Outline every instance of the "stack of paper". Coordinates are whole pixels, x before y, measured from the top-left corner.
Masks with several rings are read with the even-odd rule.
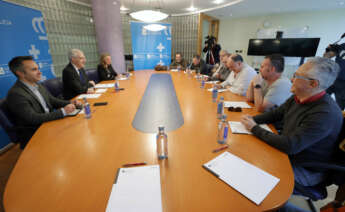
[[[95,88],[113,88],[114,87],[114,83],[109,83],[107,84],[97,84],[96,83]]]
[[[278,184],[279,180],[278,178],[243,160],[240,158],[228,152],[223,153],[207,163],[202,166],[205,168],[216,176],[223,181],[255,203],[260,204],[277,184]]]
[[[233,134],[252,134],[251,132],[247,130],[245,126],[240,122],[229,121],[229,123],[231,130]],[[265,124],[260,124],[262,125],[258,125],[261,127],[271,132],[273,131],[269,128],[269,126]]]
[[[98,89],[97,88],[96,93],[104,93],[108,90],[106,89]]]
[[[224,103],[224,107],[235,107],[246,108],[250,108],[252,107],[245,102],[231,101],[225,101]]]
[[[160,170],[159,165],[153,165],[151,166],[147,166],[131,168],[123,168],[119,169],[118,177],[114,185],[113,185],[110,197],[108,201],[106,212],[134,212],[138,211],[145,212],[162,212],[161,190],[160,177]]]
[[[102,95],[100,94],[82,94],[78,96],[77,99],[81,99],[85,98],[90,99],[95,99],[100,97]]]

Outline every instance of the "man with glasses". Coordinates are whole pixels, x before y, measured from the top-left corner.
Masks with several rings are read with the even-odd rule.
[[[68,57],[70,62],[65,68],[63,71],[62,75],[63,83],[63,90],[64,98],[68,100],[71,99],[80,94],[87,93],[92,93],[95,91],[92,87],[96,86],[94,81],[89,81],[89,80],[84,69],[86,59],[83,52],[81,50],[77,49],[71,49],[68,54]]]
[[[248,115],[243,116],[241,120],[242,124],[256,136],[268,144],[276,148],[285,153],[289,156],[295,176],[295,182],[304,186],[315,186],[325,179],[325,172],[302,168],[299,164],[303,161],[315,161],[326,162],[330,161],[337,146],[337,138],[342,126],[343,117],[340,109],[337,104],[325,91],[335,80],[339,71],[339,67],[333,60],[326,58],[316,57],[299,67],[292,79],[292,84],[291,91],[294,95],[289,98],[286,102],[279,107],[271,111],[252,117]],[[279,121],[283,121],[283,128],[280,135],[269,132],[261,127],[257,124],[269,123],[273,123]]]

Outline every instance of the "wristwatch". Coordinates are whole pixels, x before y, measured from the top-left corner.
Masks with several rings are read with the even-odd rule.
[[[260,84],[256,84],[254,87],[254,88],[259,89],[261,88],[261,85]]]

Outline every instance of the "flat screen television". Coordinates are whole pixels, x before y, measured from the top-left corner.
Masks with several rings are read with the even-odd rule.
[[[282,38],[280,39],[250,39],[248,49],[248,55],[264,56],[277,53],[281,54],[285,56],[296,57],[311,57],[315,56],[320,40],[320,38]]]

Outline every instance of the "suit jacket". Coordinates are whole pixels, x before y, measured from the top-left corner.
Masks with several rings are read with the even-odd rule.
[[[198,73],[199,73],[203,75],[210,75],[210,69],[209,71],[207,65],[202,58],[201,60],[200,58],[200,63],[198,65],[194,65],[193,63],[191,64],[190,69],[197,71],[195,72]]]
[[[55,110],[71,103],[68,101],[59,99],[51,95],[42,85],[38,84],[38,89],[40,93],[44,99],[50,111],[49,113],[45,113],[44,109],[36,96],[28,87],[18,80],[12,87],[9,91],[6,100],[8,109],[12,116],[19,139],[21,143],[25,145],[40,125],[45,122],[58,119],[63,118],[63,114],[61,110]]]
[[[68,100],[71,99],[80,94],[86,93],[88,89],[89,88],[93,86],[89,82],[89,80],[84,69],[80,69],[79,72],[83,77],[85,82],[81,82],[80,77],[75,69],[71,63],[70,63],[64,68],[62,76],[63,84],[63,92],[64,98]]]
[[[109,80],[114,80],[117,75],[118,75],[113,68],[111,64],[109,65],[107,69],[101,64],[99,64],[97,68],[98,73],[100,81]]]

